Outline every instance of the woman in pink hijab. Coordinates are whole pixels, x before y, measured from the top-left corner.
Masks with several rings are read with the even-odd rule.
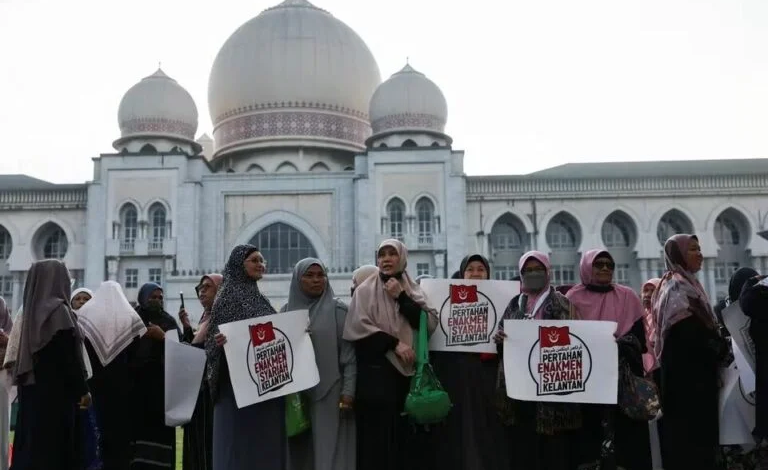
[[[707,295],[696,276],[703,262],[699,241],[695,235],[679,234],[668,239],[664,247],[665,260],[667,269],[652,299],[652,308],[657,318],[657,330],[654,350],[660,370],[659,381],[664,415],[659,424],[663,465],[665,470],[681,470],[694,469],[711,470],[717,468],[721,458],[719,446],[719,368],[728,362],[729,349],[725,340],[720,336],[717,320]]]
[[[619,348],[619,359],[626,362],[634,375],[644,377],[642,354],[647,351],[643,317],[644,313],[640,299],[633,289],[613,282],[615,262],[606,250],[594,249],[583,253],[580,265],[580,283],[573,287],[566,296],[576,308],[579,318],[585,320],[617,322],[615,334]],[[644,421],[633,421],[623,414],[616,405],[584,405],[584,426],[581,464],[588,464],[593,462],[615,460],[616,465],[628,470],[651,470],[652,464],[648,423]]]
[[[656,360],[653,352],[655,343],[656,325],[656,320],[653,315],[651,304],[652,297],[661,280],[660,278],[652,278],[645,282],[641,290],[641,299],[644,311],[643,319],[646,337],[646,344],[647,352],[643,354],[643,364],[646,375],[649,375],[655,368]]]
[[[415,355],[414,333],[419,329],[422,309],[428,313],[430,335],[437,326],[437,312],[427,304],[427,298],[407,272],[407,248],[398,240],[390,239],[382,242],[377,251],[378,274],[370,276],[355,288],[346,318],[343,338],[354,343],[357,361],[357,380],[355,399],[358,451],[358,468],[369,470],[401,470],[409,468],[428,468],[420,463],[422,458],[432,458],[422,434],[414,433],[406,417],[402,413],[414,369]]]
[[[570,470],[575,467],[576,461],[572,444],[576,434],[583,424],[579,404],[561,403],[529,402],[509,399],[506,394],[505,378],[502,364],[498,371],[497,407],[505,429],[506,439],[504,450],[508,453],[510,468],[530,470]],[[529,251],[519,259],[519,270],[521,274],[521,293],[510,301],[499,324],[499,331],[494,338],[499,346],[499,353],[503,353],[505,335],[503,330],[504,320],[575,320],[575,311],[571,303],[550,284],[551,267],[549,257],[540,251]]]

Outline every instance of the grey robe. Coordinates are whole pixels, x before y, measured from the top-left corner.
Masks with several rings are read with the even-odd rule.
[[[319,384],[306,392],[310,403],[311,430],[288,440],[288,470],[356,470],[356,432],[353,414],[341,416],[339,406],[341,395],[354,396],[356,381],[356,363],[354,345],[342,339],[347,310],[347,305],[335,298],[329,283],[320,298],[310,299],[300,291],[300,278],[313,264],[325,268],[319,260],[310,258],[300,261],[295,268],[287,305],[282,308],[282,312],[303,309],[310,309],[310,330],[320,376]]]

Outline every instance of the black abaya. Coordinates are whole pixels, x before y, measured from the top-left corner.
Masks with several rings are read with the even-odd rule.
[[[135,383],[131,362],[136,352],[139,340],[137,339],[106,366],[102,365],[89,341],[85,339],[85,344],[93,370],[93,376],[89,382],[100,433],[101,455],[105,470],[128,470],[131,459],[131,427],[125,424],[132,422],[133,418],[131,408],[125,405],[133,400],[133,387]]]
[[[147,470],[175,468],[176,442],[175,427],[165,426],[164,393],[164,360],[165,344],[164,340],[154,340],[145,335],[138,342],[137,352],[133,364],[135,368],[135,392],[132,401],[136,406],[132,419],[133,427],[133,455],[130,470]],[[180,336],[178,328],[172,317],[165,312],[153,319],[152,323],[160,327],[167,334]]]
[[[19,386],[19,411],[16,426],[12,470],[69,470],[82,468],[82,434],[78,426],[78,404],[82,396],[88,393],[85,374],[79,357],[81,352],[72,329],[57,332],[46,346],[34,355],[34,368],[35,384]]]
[[[183,455],[183,470],[212,470],[213,426],[213,406],[207,382],[204,378],[197,400],[193,416],[190,422],[184,426]],[[196,347],[202,347],[202,345],[192,344]]]
[[[719,388],[718,365],[722,352],[718,348],[719,339],[716,332],[704,325],[699,318],[693,316],[680,321],[669,329],[661,359],[661,398],[664,414],[659,424],[663,465],[665,470],[716,470],[718,463],[719,436],[718,417],[718,398]]]
[[[434,429],[435,455],[438,468],[445,470],[500,470],[509,468],[506,452],[499,448],[499,444],[504,438],[504,431],[494,403],[499,362],[498,355],[485,359],[479,354],[456,352],[432,352],[431,361],[438,378],[450,397],[453,407],[445,424]]]

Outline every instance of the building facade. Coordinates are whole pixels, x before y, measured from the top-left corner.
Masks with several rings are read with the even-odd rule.
[[[160,69],[127,91],[118,108],[119,137],[114,144],[115,151],[95,157],[93,179],[81,185],[57,185],[21,175],[0,175],[0,294],[16,309],[21,303],[26,272],[34,260],[59,257],[67,263],[77,284],[93,288],[106,278],[120,282],[131,299],[145,281],[164,284],[169,312],[179,308],[179,291],[191,294],[202,273],[220,272],[233,245],[252,242],[266,254],[268,274],[260,286],[278,307],[286,301],[292,266],[300,259],[312,255],[326,262],[335,292],[343,298],[348,295],[352,269],[374,261],[377,244],[385,238],[400,238],[409,248],[409,271],[414,275],[450,276],[466,253],[479,252],[489,257],[497,280],[515,277],[519,255],[532,248],[551,254],[554,283],[576,283],[581,252],[603,246],[617,259],[617,281],[638,288],[644,280],[662,272],[662,242],[673,233],[698,233],[706,260],[700,277],[713,300],[725,296],[729,274],[740,265],[768,271],[768,241],[754,234],[765,229],[768,210],[768,160],[569,164],[522,176],[465,176],[463,151],[453,149],[451,137],[445,134],[447,103],[438,86],[408,64],[382,83],[377,63],[361,38],[345,24],[304,0],[286,0],[245,23],[225,43],[214,61],[209,82],[209,104],[214,136],[197,136],[198,107],[187,91]]]

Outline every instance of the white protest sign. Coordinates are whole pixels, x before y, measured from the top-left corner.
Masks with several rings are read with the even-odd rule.
[[[228,339],[224,347],[237,406],[240,408],[314,387],[319,381],[319,374],[316,363],[312,342],[307,329],[309,325],[309,310],[298,310],[249,319],[220,325],[219,329]]]
[[[618,391],[618,350],[614,335],[617,326],[616,322],[595,321],[522,320],[504,320],[504,330],[507,336],[504,345],[504,370],[506,378],[507,395],[511,398],[524,401],[616,404]]]
[[[740,385],[745,392],[749,394],[755,391],[756,387],[756,379],[755,374],[749,363],[747,358],[739,346],[739,342],[733,341],[731,342],[734,356],[734,363],[740,375]]]
[[[754,444],[754,439],[750,431],[754,428],[754,402],[750,403],[748,394],[745,394],[740,382],[739,370],[732,366],[721,371],[723,386],[720,390],[719,403],[720,422],[719,429],[719,444],[724,445],[733,445]]]
[[[754,344],[749,333],[750,318],[743,313],[738,302],[734,302],[722,311],[722,316],[726,327],[730,333],[734,347],[738,347],[747,363],[750,370],[755,371],[755,349]]]
[[[439,325],[430,338],[430,350],[437,351],[488,353],[497,353],[497,348],[491,339],[510,300],[520,292],[519,282],[512,281],[454,279],[423,279],[420,285],[433,307],[437,308],[439,315]]]
[[[206,355],[205,350],[185,344],[179,343],[177,335],[171,334],[165,336],[165,359],[164,390],[165,422],[166,426],[180,426],[191,421],[199,394],[206,362]]]

